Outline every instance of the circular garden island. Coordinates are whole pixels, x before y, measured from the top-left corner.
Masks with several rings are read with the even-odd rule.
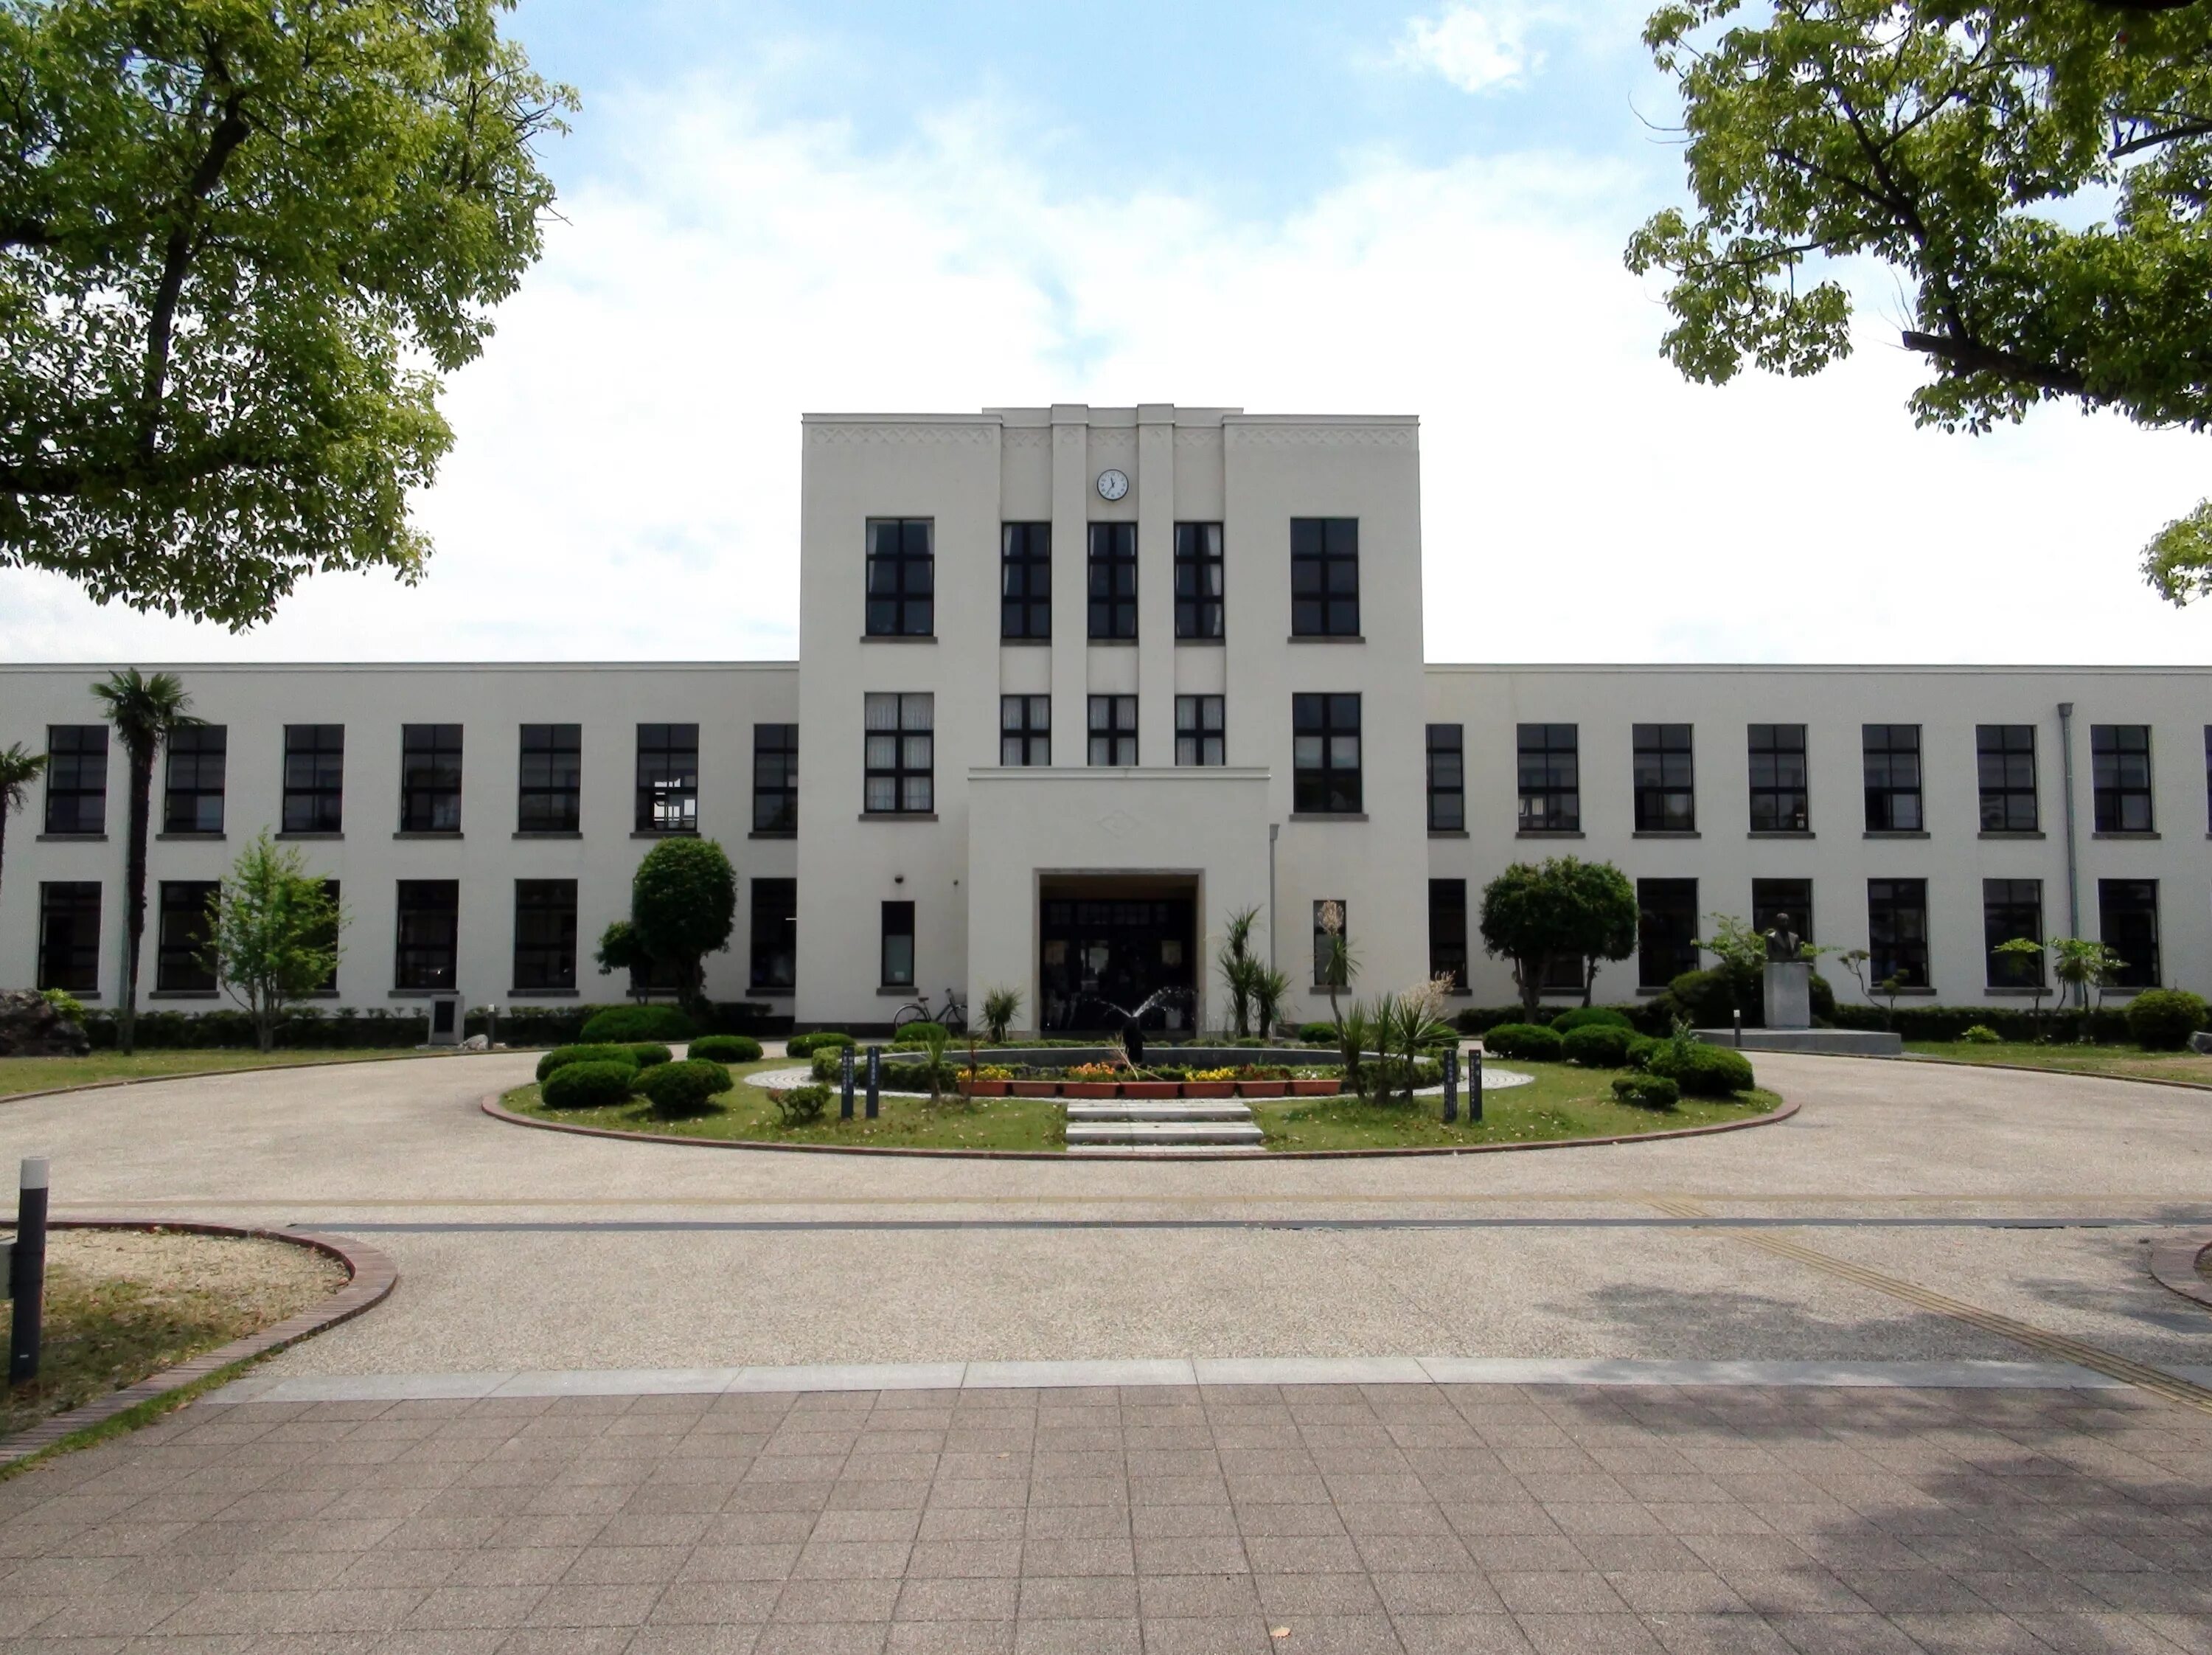
[[[1742,1054],[1686,1040],[1650,1040],[1620,1025],[1586,1023],[1582,1029],[1505,1027],[1486,1037],[1490,1068],[1476,1120],[1463,1076],[1454,1122],[1443,1120],[1443,1051],[1433,1047],[1378,1056],[1370,1047],[1349,1073],[1340,1050],[1323,1045],[1155,1046],[1135,1065],[1115,1050],[1059,1042],[952,1046],[927,1027],[878,1050],[878,1114],[866,1114],[866,1046],[836,1032],[793,1037],[788,1056],[768,1057],[746,1037],[702,1037],[678,1058],[664,1042],[561,1048],[541,1058],[538,1080],[500,1098],[498,1112],[523,1122],[664,1139],[758,1147],[1059,1153],[1069,1149],[1069,1113],[1090,1114],[1101,1105],[1147,1115],[1155,1103],[1183,1108],[1231,1098],[1249,1112],[1259,1152],[1437,1150],[1629,1137],[1748,1123],[1774,1113],[1782,1100],[1756,1087]],[[854,1056],[854,1115],[842,1117],[842,1074],[846,1050]]]

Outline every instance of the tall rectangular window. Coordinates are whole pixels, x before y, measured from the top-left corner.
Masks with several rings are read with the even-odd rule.
[[[514,936],[512,988],[517,992],[567,991],[575,989],[578,931],[578,885],[574,879],[518,879],[515,883]]]
[[[1801,724],[1752,724],[1747,727],[1750,830],[1755,832],[1809,832],[1808,750],[1806,726]]]
[[[1001,695],[1001,765],[1005,767],[1043,767],[1051,764],[1050,702],[1049,695]]]
[[[1633,724],[1632,774],[1635,830],[1640,832],[1688,832],[1695,830],[1693,758],[1690,724]]]
[[[2208,815],[2208,835],[2212,835],[2212,725],[2207,725],[2205,728],[2207,812]]]
[[[1346,518],[1293,518],[1291,522],[1292,635],[1299,636],[1354,636],[1360,633],[1358,541],[1358,520]]]
[[[404,990],[450,990],[456,986],[458,947],[459,882],[454,880],[402,880],[398,882],[394,987]]]
[[[285,726],[282,831],[288,833],[337,833],[343,831],[343,725],[289,725]]]
[[[105,832],[105,803],[109,731],[106,725],[51,726],[48,729],[45,831],[50,834],[100,834]]]
[[[2092,725],[2091,729],[2094,831],[2102,833],[2147,833],[2154,830],[2150,727],[2140,725]]]
[[[1753,930],[1763,936],[1786,916],[1790,929],[1805,941],[1814,940],[1813,881],[1808,879],[1771,878],[1752,880],[1752,923]]]
[[[520,727],[520,745],[517,831],[526,833],[576,833],[580,827],[580,726],[577,724],[525,724]]]
[[[933,526],[931,519],[913,520],[870,520],[867,525],[866,634],[870,636],[928,636],[933,635]]]
[[[1464,798],[1463,735],[1461,725],[1432,723],[1426,726],[1426,773],[1427,821],[1430,831],[1461,831],[1465,828]]]
[[[40,885],[40,922],[37,986],[41,989],[62,989],[79,995],[99,993],[99,973],[101,887],[98,882],[49,882]]]
[[[927,814],[933,812],[933,696],[929,693],[869,692],[865,697],[864,810],[870,814]]]
[[[1120,695],[1093,695],[1087,697],[1088,764],[1096,767],[1130,767],[1138,764],[1137,697]]]
[[[750,984],[754,990],[787,994],[794,991],[797,916],[796,880],[790,879],[757,879],[750,881],[751,905],[750,925]]]
[[[161,831],[167,834],[220,834],[223,831],[228,728],[220,725],[202,725],[178,729],[169,735],[165,745],[165,766]]]
[[[1579,831],[1578,727],[1572,724],[1519,724],[1516,732],[1519,831]]]
[[[1316,989],[1348,988],[1351,940],[1347,904],[1339,898],[1325,898],[1313,902],[1312,950],[1314,974],[1311,985]],[[1329,921],[1334,918],[1336,928],[1332,934]]]
[[[1176,764],[1180,767],[1218,767],[1225,765],[1225,697],[1219,695],[1178,695],[1176,698]]]
[[[1869,880],[1869,982],[1880,984],[1894,978],[1901,988],[1925,989],[1931,985],[1925,880],[1918,879],[1881,879]]]
[[[798,827],[799,798],[799,726],[793,722],[754,725],[753,729],[753,831],[761,834],[795,834]]]
[[[1431,879],[1429,882],[1429,972],[1431,979],[1449,976],[1454,990],[1464,991],[1468,985],[1468,946],[1467,882],[1455,879]]]
[[[1298,693],[1293,695],[1293,811],[1301,813],[1358,813],[1363,809],[1361,731],[1361,697],[1356,693]]]
[[[410,724],[403,727],[401,831],[411,833],[459,833],[461,830],[463,728],[459,724]]]
[[[636,727],[635,831],[647,833],[696,833],[698,830],[699,764],[697,724],[641,724]]]
[[[915,982],[915,904],[910,901],[885,901],[881,904],[880,958],[881,986],[910,988]]]
[[[1869,724],[1863,726],[1863,760],[1866,830],[1870,832],[1919,832],[1923,831],[1920,726],[1915,725]]]
[[[2119,957],[2122,963],[2112,973],[2112,986],[2127,989],[2147,989],[2159,986],[2162,978],[2158,905],[2158,881],[2135,879],[2099,879],[2100,939]]]
[[[1089,525],[1088,569],[1088,636],[1093,640],[1134,640],[1137,636],[1137,525],[1125,522],[1095,522]]]
[[[2018,939],[2043,943],[2042,881],[2031,879],[1985,879],[1983,882],[1983,897],[1986,980],[1989,988],[2020,989],[2042,987],[2046,981],[2043,953],[2023,955],[1999,953],[1999,945]]]
[[[1644,989],[1663,989],[1681,974],[1698,969],[1698,882],[1692,879],[1648,879],[1637,881],[1638,909],[1638,982]]]
[[[163,993],[210,993],[218,989],[216,974],[203,958],[212,930],[213,908],[220,885],[211,881],[161,881],[159,887],[155,989]]]
[[[1987,833],[2033,832],[2039,829],[2035,728],[2033,725],[1984,725],[1976,727],[1978,783],[1981,831]]]
[[[1221,523],[1177,523],[1175,526],[1175,636],[1180,640],[1214,640],[1224,636],[1224,565]]]
[[[1001,607],[1001,637],[1012,640],[1048,640],[1051,635],[1051,568],[1050,524],[1047,522],[1016,522],[1002,524]]]

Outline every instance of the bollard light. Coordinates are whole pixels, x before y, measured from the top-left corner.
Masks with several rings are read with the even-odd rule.
[[[9,1256],[9,1285],[13,1311],[8,1380],[12,1384],[23,1384],[37,1378],[40,1360],[44,1276],[47,1226],[50,1168],[48,1157],[34,1156],[23,1159],[20,1167],[18,1212],[15,1240]]]

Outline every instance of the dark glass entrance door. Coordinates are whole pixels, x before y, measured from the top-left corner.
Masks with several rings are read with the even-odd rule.
[[[1042,900],[1041,982],[1044,1030],[1104,1030],[1119,1023],[1114,1007],[1133,1012],[1160,989],[1178,989],[1187,992],[1153,1007],[1142,1019],[1145,1028],[1179,1032],[1190,1027],[1195,977],[1194,900],[1188,897],[1085,897],[1047,894]]]

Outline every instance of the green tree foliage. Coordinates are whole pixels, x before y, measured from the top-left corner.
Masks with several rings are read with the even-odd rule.
[[[136,1006],[145,920],[152,779],[159,750],[175,730],[199,726],[204,721],[190,713],[190,697],[175,675],[160,672],[149,678],[132,668],[114,672],[92,687],[93,694],[106,704],[106,714],[126,754],[129,790],[128,842],[126,861],[126,943],[122,996],[118,1021],[118,1048],[126,1055],[135,1050]]]
[[[264,832],[243,850],[220,887],[204,959],[252,1019],[260,1050],[272,1049],[274,1027],[287,1004],[316,992],[336,968],[344,914],[326,891],[325,879],[307,873],[298,850],[276,849]]]
[[[642,860],[633,879],[631,922],[638,945],[651,959],[673,970],[683,1004],[695,1007],[703,1002],[703,957],[727,948],[733,926],[737,897],[736,874],[727,856],[716,841],[681,837],[660,841]]]
[[[0,864],[4,864],[4,840],[8,817],[25,806],[31,786],[44,771],[47,762],[45,754],[31,753],[18,742],[0,751]]]
[[[1627,958],[1636,946],[1638,911],[1633,885],[1611,863],[1589,863],[1573,857],[1557,857],[1539,865],[1516,862],[1491,881],[1483,892],[1480,927],[1486,953],[1510,960],[1528,1021],[1537,1022],[1539,1001],[1549,964],[1557,960],[1574,960],[1581,971],[1586,1001],[1599,962]]]
[[[80,581],[94,599],[241,625],[266,618],[299,579],[313,571],[386,566],[411,581],[429,547],[407,521],[407,494],[429,483],[453,435],[434,405],[441,377],[476,357],[490,330],[489,314],[537,259],[552,191],[532,152],[574,96],[533,74],[520,47],[498,35],[501,0],[0,0],[0,565],[52,569]]]
[[[1917,423],[1980,432],[2053,399],[2115,411],[2144,425],[2212,424],[2212,223],[2202,209],[2212,183],[2212,6],[2088,0],[1780,0],[1761,16],[1743,16],[1739,0],[1673,0],[1650,17],[1644,38],[1659,67],[1679,81],[1692,211],[1661,210],[1629,242],[1629,269],[1672,274],[1662,353],[1690,380],[1724,384],[1747,363],[1796,376],[1816,372],[1850,352],[1852,306],[1838,261],[1877,260],[1895,276],[1905,318],[1899,338],[1929,369],[1910,404]],[[2212,587],[2212,526],[2204,506],[2162,532],[2145,557],[2151,582],[2177,603]]]

